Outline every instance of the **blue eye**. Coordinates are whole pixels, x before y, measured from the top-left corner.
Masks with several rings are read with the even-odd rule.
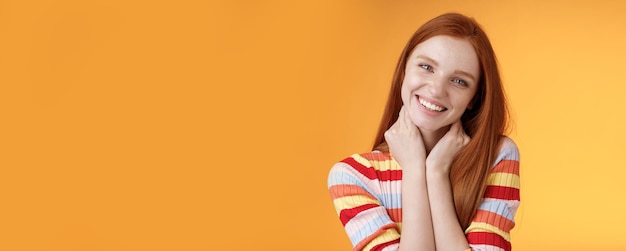
[[[463,86],[467,86],[468,85],[467,82],[461,79],[454,79],[453,82]]]
[[[424,69],[428,71],[431,71],[432,73],[433,67],[427,64],[420,64],[419,66]]]

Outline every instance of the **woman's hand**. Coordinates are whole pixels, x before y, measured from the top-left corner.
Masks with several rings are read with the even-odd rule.
[[[400,110],[398,119],[384,134],[390,152],[393,157],[400,165],[404,169],[413,167],[424,166],[426,157],[425,149],[420,130],[412,122],[407,111],[404,106]]]
[[[434,174],[440,174],[448,176],[449,174],[452,162],[455,156],[463,147],[469,143],[470,138],[464,131],[462,127],[461,121],[457,121],[456,123],[452,124],[449,130],[437,143],[433,148],[426,159],[427,173]]]

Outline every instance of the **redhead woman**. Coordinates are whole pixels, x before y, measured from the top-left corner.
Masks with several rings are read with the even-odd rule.
[[[514,142],[505,135],[508,114],[505,97],[494,51],[484,31],[473,19],[453,13],[439,16],[427,22],[415,32],[403,50],[396,68],[384,114],[371,152],[353,155],[335,164],[329,174],[328,185],[336,210],[353,246],[353,250],[427,250],[450,251],[477,250],[511,250],[510,230],[515,226],[514,217],[520,201],[519,182],[519,152]]]

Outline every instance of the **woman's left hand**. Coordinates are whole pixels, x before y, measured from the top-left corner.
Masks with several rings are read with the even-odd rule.
[[[457,121],[456,123],[452,124],[448,132],[441,138],[428,155],[426,161],[427,173],[436,173],[445,175],[449,175],[452,162],[455,156],[463,147],[469,143],[470,138],[464,131],[462,127],[461,121]]]

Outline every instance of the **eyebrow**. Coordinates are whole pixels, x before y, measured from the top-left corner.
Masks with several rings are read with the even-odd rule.
[[[473,75],[465,71],[459,70],[455,70],[454,73],[455,74],[464,76],[471,79],[472,81],[476,82],[477,80],[477,78]],[[436,61],[433,59],[424,55],[418,55],[414,58],[419,58],[424,60],[431,64],[432,64],[437,67],[438,65],[437,61]]]
[[[468,78],[469,78],[474,82],[478,81],[477,80],[476,77],[469,73],[464,71],[458,70],[457,69],[454,73],[459,75],[463,75]]]
[[[436,61],[429,57],[422,55],[418,55],[414,58],[420,58],[427,61],[435,66],[438,66],[438,63]]]

